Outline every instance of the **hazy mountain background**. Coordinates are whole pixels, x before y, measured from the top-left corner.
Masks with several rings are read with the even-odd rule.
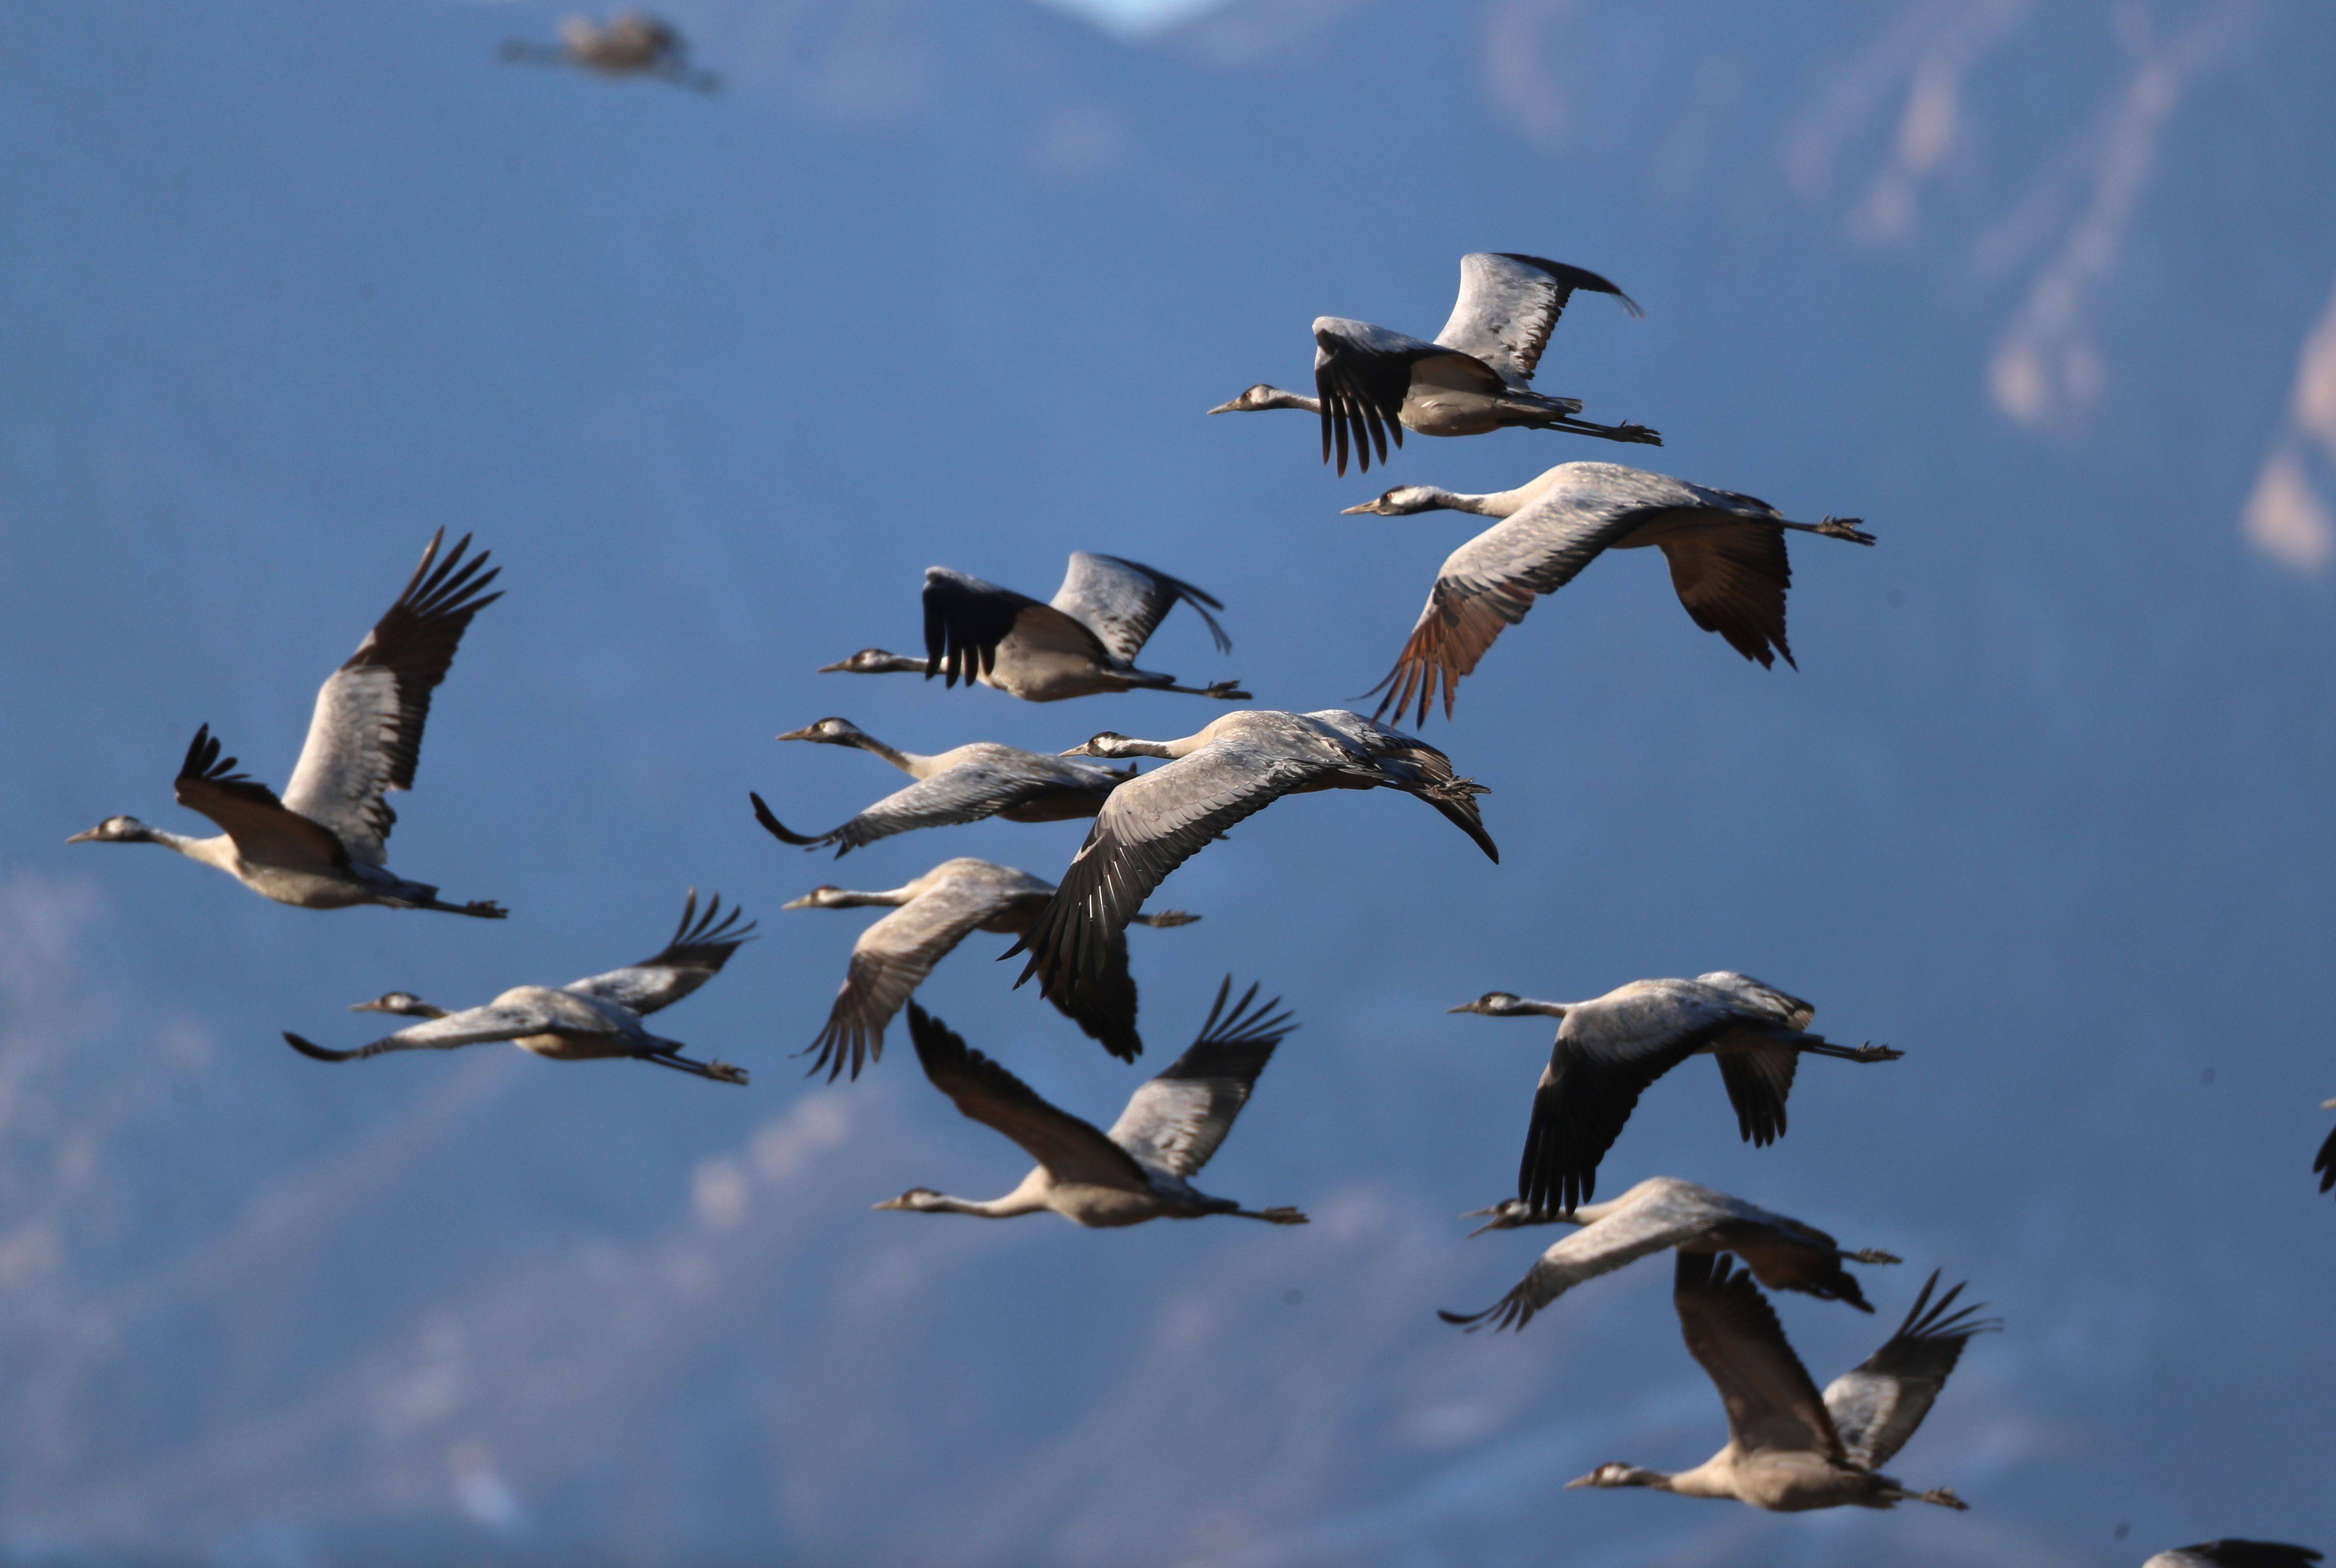
[[[2312,0],[1903,0],[1890,5],[1241,0],[1182,16],[999,0],[671,0],[720,95],[498,65],[498,43],[554,25],[538,5],[10,2],[0,7],[0,1561],[26,1563],[1580,1564],[2117,1564],[2221,1533],[2335,1543],[2336,1212],[2306,1169],[2328,1125],[2336,520],[2336,12]],[[919,571],[937,561],[1045,594],[1074,547],[1147,560],[1222,594],[1235,655],[1173,617],[1146,662],[1307,708],[1359,693],[1387,667],[1461,521],[1339,517],[1389,482],[1501,489],[1563,459],[1634,454],[1542,433],[1409,444],[1381,474],[1329,476],[1308,419],[1200,416],[1255,379],[1303,385],[1318,312],[1432,332],[1468,248],[1554,254],[1621,280],[1648,317],[1578,300],[1542,381],[1668,433],[1655,467],[1874,526],[1877,550],[1795,544],[1794,671],[1754,668],[1684,619],[1655,560],[1607,560],[1509,635],[1431,735],[1486,784],[1501,867],[1406,800],[1317,796],[1252,821],[1163,891],[1202,924],[1134,936],[1153,1066],[1180,1049],[1226,970],[1280,990],[1304,1020],[1208,1177],[1213,1190],[1312,1211],[1300,1232],[1212,1222],[1103,1234],[868,1212],[910,1183],[1001,1193],[1024,1162],[928,1089],[904,1046],[852,1086],[795,1076],[863,917],[777,910],[819,881],[890,887],[959,852],[1058,873],[1084,827],[990,824],[892,840],[832,866],[762,835],[745,792],[822,827],[892,786],[874,760],[768,739],[831,712],[909,747],[1189,731],[1214,705],[1151,695],[1056,706],[812,672],[861,645],[915,646]],[[1780,1310],[1820,1379],[1873,1348],[1936,1265],[2003,1315],[1894,1469],[1975,1506],[1799,1518],[1561,1484],[1608,1458],[1685,1466],[1725,1437],[1653,1265],[1585,1290],[1520,1336],[1462,1336],[1431,1312],[1492,1300],[1546,1238],[1464,1239],[1453,1214],[1507,1191],[1546,1032],[1443,1011],[1493,986],[1562,998],[1725,965],[1816,998],[1828,1032],[1904,1047],[1894,1067],[1810,1066],[1782,1144],[1746,1148],[1708,1068],[1660,1085],[1606,1164],[1604,1190],[1664,1172],[1719,1184],[1910,1261],[1868,1277],[1875,1319],[1793,1298]],[[282,910],[157,851],[61,845],[111,812],[187,829],[169,781],[197,723],[280,783],[314,697],[439,527],[476,532],[507,569],[438,703],[394,864],[515,912],[509,923]],[[345,1005],[395,985],[458,1005],[654,951],[692,883],[744,900],[766,934],[660,1027],[755,1071],[751,1090],[492,1050],[322,1068],[277,1037],[366,1037]],[[1136,1079],[1009,981],[977,938],[926,989],[935,1010],[1067,1106],[1109,1115]]]

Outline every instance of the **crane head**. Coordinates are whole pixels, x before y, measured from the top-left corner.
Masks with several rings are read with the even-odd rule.
[[[85,842],[146,842],[151,839],[152,830],[139,819],[126,815],[115,815],[106,819],[89,830],[72,835],[65,842],[69,844]]]
[[[879,648],[867,648],[854,653],[845,659],[819,667],[818,673],[876,673],[924,672],[928,660],[899,655]]]
[[[829,744],[855,745],[867,737],[850,720],[837,716],[823,717],[809,726],[779,735],[774,738],[781,741],[807,741]]]
[[[1212,415],[1227,412],[1251,412],[1286,406],[1280,400],[1289,394],[1268,384],[1255,384],[1232,399],[1208,411]]]
[[[831,901],[846,891],[833,884],[822,884],[801,897],[782,905],[783,910],[831,907]]]
[[[1342,510],[1343,515],[1366,514],[1392,516],[1414,514],[1437,509],[1440,504],[1434,491],[1423,486],[1406,485],[1394,487],[1369,502]]]
[[[394,989],[375,999],[351,1005],[350,1011],[370,1011],[421,1018],[443,1017],[443,1010],[428,1004],[411,992]]]

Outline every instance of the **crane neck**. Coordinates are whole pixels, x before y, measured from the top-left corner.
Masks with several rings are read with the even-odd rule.
[[[1451,510],[1499,519],[1505,519],[1523,508],[1532,498],[1529,490],[1521,488],[1504,492],[1477,494],[1452,492],[1431,486],[1422,486],[1429,494],[1429,502],[1420,510]]]
[[[1573,1004],[1527,998],[1519,998],[1503,1010],[1501,1016],[1512,1017],[1542,1016],[1563,1019]]]
[[[1144,740],[1123,736],[1110,743],[1108,749],[1093,755],[1111,759],[1146,757],[1172,760],[1189,755],[1204,743],[1198,735],[1170,741]]]
[[[863,733],[854,732],[844,743],[879,757],[902,771],[920,778],[927,775],[918,771],[918,765],[930,759],[894,748]],[[917,667],[921,670],[923,662],[919,660]]]
[[[1018,1190],[992,1200],[970,1200],[945,1194],[928,1201],[924,1206],[933,1212],[948,1213],[995,1219],[1009,1218],[1043,1211],[1048,1206],[1043,1202],[1033,1200]]]
[[[231,837],[225,834],[199,838],[150,826],[136,839],[129,842],[141,842],[160,844],[187,857],[235,874],[241,863]]]
[[[1277,387],[1270,387],[1266,397],[1257,406],[1262,409],[1288,409],[1319,414],[1322,411],[1319,398]]]
[[[824,895],[822,900],[822,908],[899,907],[910,902],[916,894],[912,889],[902,888],[890,891],[860,891],[840,890]]]

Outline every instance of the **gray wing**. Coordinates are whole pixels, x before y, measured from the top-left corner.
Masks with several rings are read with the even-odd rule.
[[[1493,1306],[1472,1315],[1439,1311],[1445,1321],[1475,1328],[1488,1323],[1497,1329],[1522,1329],[1536,1313],[1579,1283],[1618,1270],[1637,1260],[1702,1235],[1738,1210],[1750,1208],[1693,1183],[1659,1177],[1640,1183],[1619,1201],[1619,1208],[1552,1244],[1510,1292]]]
[[[995,1061],[968,1047],[962,1038],[912,1001],[908,1008],[910,1037],[929,1079],[952,1100],[963,1115],[993,1127],[1019,1145],[1061,1182],[1148,1190],[1151,1182],[1131,1154],[1090,1124],[1057,1108]]]
[[[1142,564],[1110,556],[1081,551],[1072,553],[1064,580],[1051,605],[1087,627],[1121,664],[1130,664],[1171,609],[1180,602],[1190,605],[1207,625],[1219,653],[1231,651],[1231,640],[1210,611],[1224,608],[1220,601],[1196,587]]]
[[[1276,1013],[1280,998],[1252,1007],[1258,988],[1254,983],[1228,1013],[1226,1008],[1231,981],[1227,976],[1196,1041],[1170,1067],[1138,1087],[1106,1136],[1143,1162],[1185,1179],[1197,1174],[1219,1148],[1278,1045],[1294,1027],[1287,1011]]]
[[[1377,711],[1402,716],[1406,706],[1416,706],[1415,722],[1424,722],[1439,685],[1448,719],[1460,679],[1473,671],[1504,629],[1523,619],[1537,597],[1557,591],[1599,555],[1650,520],[1658,511],[1632,493],[1611,491],[1586,475],[1580,482],[1562,482],[1536,501],[1466,542],[1447,558],[1394,667],[1373,690],[1387,690]],[[1614,465],[1587,464],[1573,465],[1604,470]]]
[[[1460,290],[1452,314],[1435,341],[1440,346],[1465,353],[1490,365],[1514,390],[1527,390],[1552,332],[1575,289],[1612,294],[1633,317],[1644,315],[1638,304],[1605,278],[1567,264],[1514,253],[1472,253],[1462,258]]]
[[[1497,846],[1484,828],[1476,797],[1490,790],[1455,774],[1448,756],[1431,745],[1348,709],[1310,711],[1301,716],[1329,730],[1367,755],[1391,783],[1426,802],[1467,835],[1496,864],[1500,858]]]
[[[1806,1369],[1788,1343],[1770,1305],[1747,1271],[1736,1269],[1727,1258],[1681,1251],[1676,1261],[1674,1299],[1686,1344],[1718,1388],[1728,1413],[1732,1439],[1746,1452],[1813,1452],[1838,1463],[1844,1458],[1844,1446]]]
[[[1016,900],[1045,895],[1046,884],[1037,882],[1038,893],[988,879],[951,878],[885,915],[862,932],[853,946],[847,971],[822,1030],[813,1043],[812,1074],[825,1068],[831,1081],[844,1072],[856,1078],[867,1060],[881,1059],[886,1027],[934,967],[969,934]]]
[[[1107,798],[1089,833],[1037,923],[1008,952],[1029,952],[1017,985],[1036,975],[1048,998],[1076,998],[1108,975],[1112,943],[1157,886],[1180,865],[1236,824],[1299,786],[1338,770],[1334,760],[1282,754],[1258,737],[1241,735],[1222,738],[1120,786]]]
[[[1082,622],[1058,609],[1023,594],[947,568],[934,567],[927,570],[922,597],[928,660],[926,678],[940,673],[951,687],[961,679],[969,685],[994,668],[1000,645],[1011,637],[1037,652],[1056,651],[1110,664],[1112,657],[1097,636]]]
[[[288,1031],[285,1037],[297,1050],[314,1058],[336,1062],[360,1059],[391,1052],[421,1049],[453,1049],[482,1043],[511,1040],[545,1031],[550,1021],[547,1014],[539,1008],[488,1006],[466,1009],[404,1028],[367,1045],[350,1050],[334,1050],[316,1046]]]
[[[1932,1302],[1939,1275],[1934,1270],[1897,1332],[1862,1365],[1839,1378],[1825,1390],[1825,1402],[1851,1461],[1871,1471],[1887,1464],[1919,1427],[1972,1335],[2001,1327],[1996,1320],[1977,1319],[1978,1305],[1950,1310],[1964,1287],[1960,1283]]]
[[[1714,1056],[1728,1098],[1738,1117],[1743,1140],[1764,1148],[1784,1135],[1787,1126],[1787,1100],[1797,1073],[1800,1052],[1769,1030],[1738,1028],[1728,1031],[1713,1043],[1722,1048]],[[1806,1036],[1814,1041],[1823,1037]]]
[[[2142,1568],[2308,1568],[2322,1560],[2321,1552],[2298,1545],[2231,1538],[2226,1538],[2179,1547],[2151,1556]]]
[[[1770,668],[1778,655],[1796,669],[1786,635],[1786,595],[1792,579],[1788,552],[1782,529],[1722,524],[1675,533],[1660,541],[1679,599],[1697,626],[1718,634],[1744,657]]]
[[[1693,983],[1724,998],[1741,1023],[1714,1041],[1720,1049],[1715,1057],[1744,1140],[1763,1147],[1783,1135],[1787,1125],[1786,1107],[1801,1054],[1797,1043],[1824,1044],[1823,1037],[1806,1030],[1815,1011],[1814,1005],[1736,971],[1710,971],[1698,977]]]
[[[472,618],[502,595],[484,592],[501,569],[486,569],[486,552],[466,559],[468,534],[439,562],[443,529],[433,539],[403,594],[369,632],[355,654],[321,687],[306,742],[283,798],[286,807],[331,830],[356,862],[381,866],[395,814],[384,798],[385,791],[411,789],[433,694],[443,679]]]
[[[1520,1170],[1518,1195],[1535,1210],[1571,1210],[1591,1198],[1597,1169],[1649,1086],[1739,1021],[1723,1002],[1689,981],[1641,982],[1571,1010],[1560,1025],[1549,1065],[1540,1078]]]
[[[1803,1031],[1815,1019],[1815,1005],[1737,971],[1709,971],[1696,977],[1696,983],[1725,993],[1751,1018],[1765,1010],[1786,1027]]]
[[[574,993],[615,1003],[638,1015],[651,1014],[688,996],[717,974],[739,947],[754,937],[756,922],[739,923],[744,911],[735,906],[725,915],[718,892],[699,915],[696,891],[691,888],[674,937],[660,952],[638,963],[573,982],[563,989]]]
[[[749,793],[759,821],[781,841],[804,848],[835,844],[838,858],[853,849],[898,833],[986,819],[1049,789],[1060,787],[1058,781],[1034,776],[1006,763],[978,761],[954,766],[880,799],[839,827],[816,836],[800,835],[784,828],[757,794]]]

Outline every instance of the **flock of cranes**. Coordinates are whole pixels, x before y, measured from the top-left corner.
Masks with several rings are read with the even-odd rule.
[[[1126,928],[1184,926],[1198,917],[1143,905],[1177,867],[1281,797],[1323,790],[1397,790],[1426,803],[1497,862],[1475,784],[1441,749],[1379,722],[1445,708],[1500,634],[1610,550],[1660,547],[1689,618],[1764,667],[1794,657],[1785,628],[1790,531],[1874,544],[1854,518],[1797,522],[1754,498],[1611,463],[1570,461],[1498,494],[1402,484],[1348,512],[1396,517],[1446,509],[1499,520],[1448,557],[1382,691],[1378,712],[1235,709],[1178,738],[1145,740],[1106,730],[1052,755],[981,741],[928,755],[897,749],[834,716],[777,737],[870,752],[913,781],[823,833],[795,833],[753,793],[754,818],[785,845],[844,853],[895,834],[982,820],[1094,822],[1059,882],[978,859],[951,858],[895,889],[814,888],[785,909],[886,909],[858,938],[827,1018],[805,1052],[831,1080],[871,1066],[901,1009],[923,1074],[963,1115],[1004,1135],[1037,1164],[1004,1197],[972,1201],[915,1186],[876,1208],[1003,1218],[1049,1211],[1091,1229],[1225,1215],[1292,1226],[1307,1220],[1294,1206],[1251,1208],[1194,1187],[1294,1023],[1291,1013],[1225,979],[1191,1046],[1136,1089],[1107,1131],[1052,1105],[912,999],[933,968],[977,930],[1008,937],[1041,995],[1120,1062],[1143,1052]],[[1607,1463],[1571,1485],[1650,1488],[1784,1511],[1919,1503],[1965,1508],[1952,1488],[1910,1489],[1883,1471],[1916,1432],[1973,1337],[2000,1327],[1933,1271],[1885,1343],[1821,1393],[1788,1342],[1766,1291],[1789,1291],[1874,1311],[1851,1266],[1901,1261],[1732,1195],[1664,1175],[1595,1202],[1596,1178],[1646,1087],[1692,1056],[1710,1055],[1748,1143],[1776,1141],[1802,1057],[1883,1063],[1902,1053],[1811,1033],[1813,1005],[1737,972],[1635,980],[1584,1002],[1537,1001],[1496,989],[1450,1011],[1557,1021],[1551,1056],[1533,1095],[1515,1193],[1473,1213],[1484,1231],[1571,1226],[1492,1307],[1441,1317],[1465,1329],[1522,1329],[1579,1283],[1668,1251],[1682,1339],[1719,1393],[1729,1440],[1707,1462],[1674,1473]],[[206,725],[185,753],[173,795],[222,831],[196,839],[115,815],[67,842],[155,842],[223,871],[271,901],[314,911],[371,904],[503,919],[498,902],[453,903],[386,869],[391,792],[413,787],[432,699],[499,572],[463,539],[442,555],[442,531],[395,601],[320,690],[305,746],[283,794],[241,774]],[[1519,426],[1659,446],[1653,429],[1582,420],[1582,402],[1531,386],[1552,330],[1576,291],[1637,304],[1599,274],[1525,254],[1467,255],[1453,314],[1432,342],[1342,317],[1317,318],[1314,394],[1259,384],[1210,414],[1299,408],[1319,415],[1323,461],[1368,470],[1413,433],[1455,437]],[[1217,598],[1164,571],[1117,557],[1078,550],[1049,602],[937,565],[924,574],[922,656],[867,648],[822,672],[920,675],[1042,703],[1141,690],[1249,701],[1234,679],[1190,686],[1134,662],[1167,615],[1186,607],[1229,652]],[[549,1060],[633,1059],[741,1086],[747,1072],[649,1032],[643,1020],[706,985],[756,931],[740,911],[691,890],[673,940],[651,959],[562,986],[518,985],[482,1005],[450,1011],[396,990],[355,1008],[420,1020],[352,1049],[284,1037],[303,1056],[327,1063],[507,1040]],[[712,87],[669,24],[628,12],[603,24],[569,17],[556,49],[514,42],[505,56]],[[2305,1548],[2225,1539],[2158,1554],[2149,1568],[2303,1568],[2320,1556]],[[2336,1135],[2313,1167],[2336,1188]]]

